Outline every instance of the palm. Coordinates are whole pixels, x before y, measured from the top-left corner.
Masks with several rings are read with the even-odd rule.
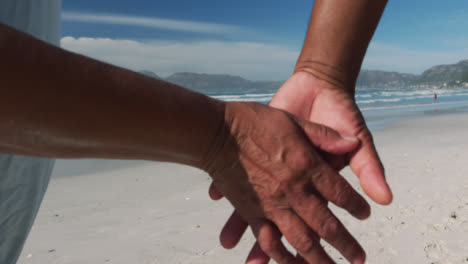
[[[317,79],[307,73],[297,73],[290,78],[278,91],[270,102],[270,106],[284,110],[306,120],[325,125],[345,135],[353,136],[357,136],[368,141],[370,135],[367,129],[363,118],[359,110],[354,102],[353,95],[338,89],[327,83]],[[347,165],[347,157],[341,156],[334,156],[326,159],[338,170]]]

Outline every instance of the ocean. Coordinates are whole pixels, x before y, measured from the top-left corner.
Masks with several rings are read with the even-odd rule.
[[[425,89],[376,89],[357,89],[355,97],[356,101],[364,116],[368,125],[371,130],[380,130],[386,128],[396,121],[430,115],[434,115],[451,114],[468,111],[468,89],[439,89],[435,90]],[[271,93],[265,94],[251,94],[229,95],[218,95],[212,97],[226,101],[234,101],[257,102],[267,104],[275,94]],[[437,93],[437,100],[434,102],[434,93]]]

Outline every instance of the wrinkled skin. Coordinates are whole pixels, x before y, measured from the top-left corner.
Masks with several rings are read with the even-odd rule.
[[[354,93],[352,89],[343,89],[318,78],[307,72],[297,72],[281,87],[270,102],[270,106],[284,110],[306,120],[325,125],[343,134],[358,137],[361,143],[357,149],[351,154],[341,153],[331,153],[327,151],[320,151],[321,156],[336,172],[348,165],[359,178],[362,187],[368,196],[378,203],[387,205],[392,199],[391,191],[385,181],[383,167],[375,149],[371,134],[354,100]],[[221,244],[226,248],[233,248],[239,241],[248,226],[241,215],[234,211],[222,231],[220,236]],[[272,256],[262,248],[258,240],[252,249],[247,259],[248,264],[266,264]],[[214,199],[220,199],[222,196],[217,189],[215,184],[210,187],[210,196]],[[315,262],[302,258],[303,254],[299,251],[294,263],[305,263],[306,260],[310,263],[323,263]],[[362,219],[369,215],[363,207],[361,212],[355,212],[354,215]],[[281,236],[280,230],[270,227],[277,238]],[[325,238],[315,230],[318,237]],[[342,254],[347,249],[341,249]],[[319,214],[314,216],[320,218]],[[323,181],[327,177],[322,177]],[[344,255],[349,260],[350,258]]]

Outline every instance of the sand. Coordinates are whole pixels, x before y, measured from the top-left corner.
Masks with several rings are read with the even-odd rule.
[[[212,202],[206,193],[210,180],[204,172],[188,167],[165,163],[105,161],[59,161],[55,176],[52,180],[35,224],[18,263],[22,264],[37,263],[43,264],[122,263],[150,264],[157,263],[242,263],[253,241],[250,231],[236,249],[227,251],[218,244],[218,233],[231,211],[231,207],[226,201]],[[395,198],[392,205],[384,207],[372,203],[372,216],[366,221],[355,220],[340,209],[332,208],[368,252],[368,263],[380,264],[393,263],[432,263],[436,264],[468,263],[468,114],[451,114],[402,121],[385,130],[374,132],[375,141],[386,168],[388,180],[393,189]],[[348,169],[342,173],[360,191],[356,179]],[[338,263],[347,263],[338,254],[326,246]],[[101,167],[88,170],[76,169],[88,166],[97,167],[102,163]]]

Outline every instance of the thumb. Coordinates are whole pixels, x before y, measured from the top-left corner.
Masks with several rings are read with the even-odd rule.
[[[361,143],[360,147],[353,155],[350,160],[350,166],[353,171],[359,178],[361,186],[368,196],[378,203],[385,205],[391,203],[393,196],[390,188],[386,182],[384,168],[379,158],[370,132],[366,128],[359,136]]]
[[[329,153],[334,154],[345,154],[356,150],[360,143],[358,137],[348,136],[344,136],[329,127],[306,121],[302,120],[301,122],[298,122],[302,128],[304,132],[313,145],[322,150]]]

